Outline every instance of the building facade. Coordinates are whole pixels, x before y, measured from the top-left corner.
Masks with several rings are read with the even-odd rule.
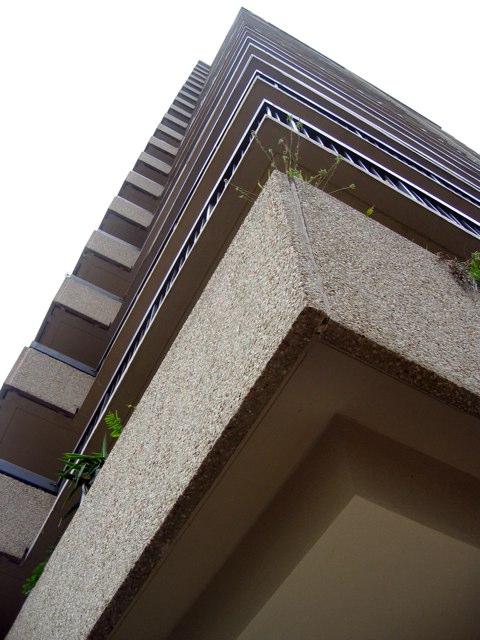
[[[10,640],[82,638],[262,639],[269,638],[475,637],[479,622],[476,601],[480,579],[480,398],[479,298],[474,284],[456,279],[449,265],[464,263],[480,246],[480,157],[430,121],[246,10],[240,12],[211,67],[199,61],[163,118],[85,248],[73,272],[61,286],[32,345],[23,351],[2,388],[0,424],[0,495],[4,516],[0,527],[2,631]],[[103,416],[116,409],[127,426],[68,528],[58,526],[69,487],[57,482],[58,461],[63,451],[98,451],[105,432]],[[53,543],[57,546],[40,580],[22,607],[21,584]]]

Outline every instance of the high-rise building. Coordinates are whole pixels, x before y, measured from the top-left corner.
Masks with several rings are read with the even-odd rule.
[[[0,421],[0,527],[2,630],[9,640],[132,639],[405,638],[473,638],[479,633],[478,586],[480,579],[480,379],[479,300],[470,256],[480,249],[480,157],[424,117],[246,10],[240,12],[211,67],[199,61],[173,102],[53,301],[33,344],[23,351],[2,387]],[[70,487],[57,481],[61,453],[99,451],[105,432],[103,418],[108,410],[117,411],[126,427],[68,527],[59,523]],[[54,543],[57,547],[22,610],[21,584]]]

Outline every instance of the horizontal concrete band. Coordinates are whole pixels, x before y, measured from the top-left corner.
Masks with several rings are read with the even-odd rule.
[[[0,459],[0,474],[10,477],[18,481],[35,488],[44,491],[53,495],[57,495],[59,487],[57,483],[46,477],[6,460]]]
[[[175,101],[181,104],[186,107],[192,111],[194,107],[194,103],[193,105],[191,101],[188,101],[179,96],[178,95],[175,99]]]
[[[181,108],[174,104],[172,104],[170,108],[173,111],[187,119],[187,121],[191,118],[191,113]]]
[[[169,122],[179,127],[184,129],[186,128],[188,124],[184,121],[169,113],[168,113],[166,114],[165,114],[164,118],[167,122],[166,121],[167,127]]]
[[[171,166],[155,157],[145,152],[142,152],[139,157],[139,161],[161,172],[167,176],[171,170]]]

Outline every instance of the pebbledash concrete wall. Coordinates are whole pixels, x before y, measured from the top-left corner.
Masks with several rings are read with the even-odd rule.
[[[246,219],[160,367],[102,471],[57,548],[35,590],[28,599],[7,639],[51,640],[105,638],[156,563],[166,554],[168,547],[293,364],[315,335],[452,403],[478,413],[479,375],[478,302],[455,282],[445,266],[432,255],[313,187],[274,173]]]
[[[39,399],[72,415],[78,411],[86,397],[93,383],[93,377],[74,368],[58,360],[31,348],[24,348],[4,383],[28,395]]]
[[[112,323],[121,306],[120,299],[74,276],[70,276],[66,278],[55,296],[54,301],[87,317],[106,327]]]
[[[328,304],[329,321],[322,335],[324,340],[373,365],[462,409],[480,416],[480,326],[478,319],[480,308],[480,294],[463,289],[451,274],[448,265],[437,256],[357,213],[339,201],[320,193],[306,184],[297,181],[291,195],[305,221],[314,259]]]
[[[1,547],[0,551],[13,559],[20,561],[37,534],[55,500],[54,496],[0,473],[0,533]]]

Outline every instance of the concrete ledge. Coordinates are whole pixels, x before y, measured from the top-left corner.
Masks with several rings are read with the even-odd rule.
[[[196,80],[197,82],[203,86],[205,84],[206,78],[208,74],[205,74],[196,69],[190,74],[189,78]]]
[[[5,384],[32,397],[58,408],[72,415],[76,413],[82,404],[93,382],[94,378],[62,362],[30,348],[24,348],[21,354],[7,378]]]
[[[189,124],[182,120],[169,113],[165,113],[164,120],[166,120],[182,128],[182,129],[186,129],[187,125]]]
[[[329,323],[324,327],[323,339],[350,354],[373,365],[462,409],[480,415],[480,322],[480,297],[465,291],[451,275],[448,268],[433,254],[352,209],[347,205],[301,181],[296,180],[291,184],[299,212],[304,219],[312,254],[322,282],[328,304]]]
[[[182,141],[184,136],[167,126],[161,123],[157,126],[157,130],[164,133],[170,137],[180,142]]]
[[[186,92],[181,90],[178,95],[177,99],[182,99],[185,103],[194,107],[199,97],[195,97],[190,94]]]
[[[173,156],[174,156],[178,153],[178,149],[172,145],[154,136],[152,136],[149,141],[150,144],[160,149]]]
[[[134,246],[100,230],[96,230],[91,236],[87,243],[86,248],[97,254],[106,258],[128,269],[133,267],[140,251]]]
[[[55,500],[54,496],[0,473],[0,511],[2,515],[0,519],[0,553],[17,560],[21,560],[26,550],[32,543]]]
[[[109,209],[119,215],[144,228],[148,228],[150,225],[153,218],[153,214],[139,206],[119,196],[116,196],[110,205]]]
[[[187,80],[183,88],[194,92],[199,96],[202,90],[202,86],[201,86],[197,83],[191,80]]]
[[[64,282],[55,296],[54,301],[59,304],[78,313],[87,318],[103,326],[108,327],[114,320],[121,306],[121,302],[114,297],[110,296],[98,289],[83,282],[79,279],[68,277]]]
[[[183,116],[189,120],[191,117],[191,113],[190,113],[174,104],[172,104],[170,108],[177,113],[182,116]]]
[[[164,187],[149,179],[135,172],[132,171],[127,175],[126,182],[135,186],[158,198],[164,192]]]
[[[192,102],[190,102],[184,99],[178,95],[175,99],[176,101],[190,109],[193,109],[194,105]],[[189,115],[190,115],[191,118],[191,112]]]
[[[144,163],[149,166],[167,175],[171,172],[171,166],[155,157],[145,152],[142,152],[139,157],[139,161]]]

